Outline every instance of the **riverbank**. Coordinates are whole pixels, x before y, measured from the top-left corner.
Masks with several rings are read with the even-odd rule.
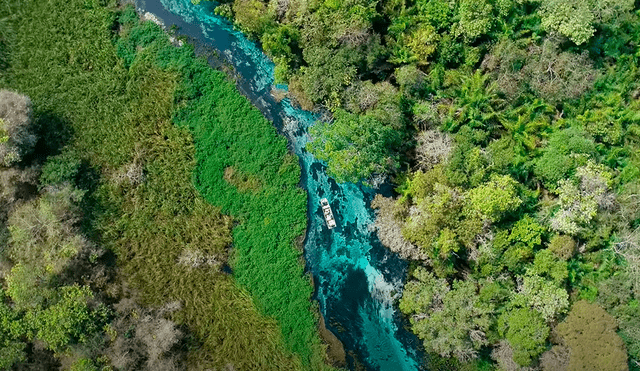
[[[319,327],[320,335],[323,340],[327,345],[327,355],[328,359],[333,366],[340,367],[346,367],[346,354],[343,346],[339,339],[326,327],[324,317],[320,314],[320,318]]]

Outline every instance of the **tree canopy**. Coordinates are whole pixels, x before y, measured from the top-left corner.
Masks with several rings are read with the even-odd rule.
[[[617,325],[615,319],[599,306],[585,301],[578,301],[573,307],[565,321],[558,325],[557,331],[570,350],[569,370],[597,369],[602,370],[628,370],[625,344],[616,333]]]

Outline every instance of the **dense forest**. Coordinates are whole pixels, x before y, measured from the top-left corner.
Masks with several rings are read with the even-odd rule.
[[[329,369],[318,331],[318,309],[310,300],[313,288],[301,258],[300,238],[306,226],[306,195],[298,186],[301,171],[295,157],[287,152],[286,142],[222,73],[211,68],[203,58],[195,58],[193,47],[172,39],[154,22],[141,22],[132,7],[97,0],[15,1],[0,2],[0,335],[0,369],[30,370],[59,369],[72,370],[316,370]]]
[[[639,4],[631,0],[270,0],[225,0],[215,9],[257,40],[276,65],[276,78],[288,84],[290,98],[305,109],[329,109],[331,118],[312,127],[309,150],[327,163],[329,171],[338,181],[362,182],[374,186],[386,178],[396,185],[396,198],[377,197],[372,206],[379,210],[376,225],[381,242],[412,262],[409,277],[399,304],[430,356],[430,369],[573,370],[640,370],[640,167]]]
[[[640,3],[629,0],[238,0],[222,1],[215,9],[260,44],[276,65],[276,79],[287,84],[289,97],[303,108],[331,113],[312,128],[308,149],[327,164],[334,179],[376,186],[387,180],[395,186],[394,197],[377,196],[372,205],[377,211],[376,228],[381,242],[410,261],[410,271],[399,306],[426,350],[429,370],[640,370]],[[133,9],[109,0],[4,0],[0,6],[0,369],[139,370],[209,369],[222,370],[329,370],[318,330],[318,309],[310,300],[313,287],[301,261],[300,239],[306,227],[306,196],[298,186],[301,170],[285,141],[224,75],[194,56],[193,47],[172,40],[153,22],[141,22]]]

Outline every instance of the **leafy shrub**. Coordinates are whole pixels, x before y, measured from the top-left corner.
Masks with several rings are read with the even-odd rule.
[[[75,179],[79,172],[81,165],[81,161],[72,154],[68,152],[59,155],[48,158],[41,171],[40,182],[41,187],[66,182],[75,183]]]
[[[542,149],[542,156],[536,160],[535,170],[535,174],[541,178],[548,189],[555,190],[559,181],[568,178],[574,174],[576,168],[586,162],[581,155],[590,156],[594,156],[596,148],[594,143],[586,134],[583,130],[573,127],[555,132],[549,139],[548,144]]]
[[[499,330],[507,340],[513,351],[512,356],[514,361],[521,366],[529,366],[535,358],[546,349],[546,340],[550,331],[549,327],[545,324],[541,315],[537,311],[526,308],[519,308],[506,312],[500,316],[498,322]]]
[[[366,179],[375,174],[385,174],[396,167],[397,158],[390,153],[389,149],[398,145],[401,137],[399,132],[370,116],[359,116],[340,110],[335,113],[335,121],[331,124],[320,122],[311,128],[311,134],[314,140],[308,144],[309,150],[319,159],[327,162],[330,174],[340,182],[350,181],[357,182],[362,179]]]

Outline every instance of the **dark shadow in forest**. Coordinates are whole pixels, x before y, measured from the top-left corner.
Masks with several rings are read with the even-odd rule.
[[[73,130],[71,124],[68,120],[49,111],[38,112],[34,112],[35,124],[38,131],[38,141],[33,155],[34,159],[39,159],[44,161],[46,157],[60,154],[64,146],[67,145],[73,136]]]

